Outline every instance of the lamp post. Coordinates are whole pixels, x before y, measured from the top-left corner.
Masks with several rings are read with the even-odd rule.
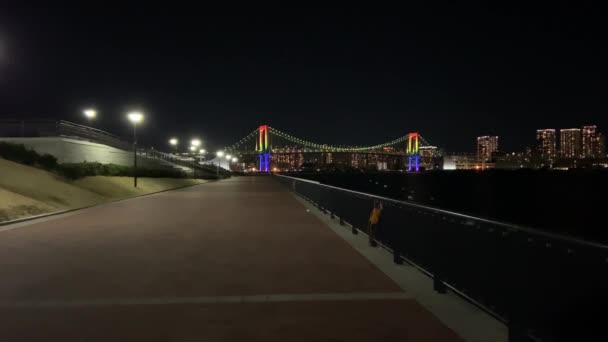
[[[202,163],[203,159],[206,153],[206,150],[204,149],[200,149],[199,152],[200,156],[199,163],[203,164]]]
[[[230,168],[230,162],[232,158],[233,157],[229,154],[225,156],[227,160],[227,166],[229,170]]]
[[[139,112],[131,112],[127,114],[128,119],[132,122],[133,126],[133,139],[134,161],[134,187],[137,187],[137,132],[136,128],[138,123],[140,123],[143,119],[143,114]]]
[[[90,109],[84,109],[83,113],[87,119],[89,123],[89,126],[92,126],[92,120],[96,118],[96,114],[97,114],[96,110],[88,108]]]
[[[219,166],[221,158],[222,157],[224,156],[224,152],[222,151],[217,151],[216,154],[218,160],[217,167],[217,176],[219,179]]]
[[[169,144],[175,149],[177,149],[177,146],[179,142],[177,138],[172,138],[169,140]]]
[[[196,160],[196,153],[198,150],[201,144],[201,142],[199,139],[195,138],[191,140],[191,144],[190,149],[193,155],[194,160]]]

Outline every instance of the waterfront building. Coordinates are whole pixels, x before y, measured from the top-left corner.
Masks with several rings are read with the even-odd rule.
[[[556,155],[556,133],[555,129],[538,129],[536,136],[537,142],[537,146],[539,150],[541,158],[544,160],[551,160],[555,159]]]
[[[561,158],[573,159],[582,157],[582,138],[581,129],[575,128],[568,129],[560,129],[560,149],[559,154]]]
[[[477,138],[477,159],[482,162],[491,161],[493,153],[498,152],[498,136],[481,136]]]

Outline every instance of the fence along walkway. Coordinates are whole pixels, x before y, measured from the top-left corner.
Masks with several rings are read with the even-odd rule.
[[[602,310],[608,305],[608,246],[580,240],[523,227],[515,226],[429,207],[339,188],[293,177],[277,176],[277,180],[341,221],[353,225],[353,233],[366,228],[369,213],[374,199],[379,199],[385,204],[376,238],[393,252],[395,262],[407,261],[416,265],[434,278],[434,288],[441,293],[449,287],[509,325],[511,341],[526,341],[531,338],[555,341],[568,341],[605,334]],[[594,224],[588,221],[580,224]]]

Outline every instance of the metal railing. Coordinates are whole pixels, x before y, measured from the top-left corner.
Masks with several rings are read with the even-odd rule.
[[[374,200],[380,200],[384,207],[375,236],[377,240],[393,253],[396,264],[406,261],[420,268],[434,279],[434,289],[441,293],[450,288],[508,325],[510,341],[526,341],[530,339],[546,341],[579,340],[580,335],[602,330],[603,322],[599,320],[608,302],[608,246],[562,236],[524,227],[511,225],[425,206],[322,184],[314,181],[279,175],[275,178],[293,191],[344,223],[351,224],[353,233],[366,230]]]
[[[93,142],[109,146],[127,151],[133,151],[133,144],[105,131],[82,125],[62,120],[50,120],[46,119],[36,120],[28,119],[30,120],[0,120],[0,137],[63,137]],[[216,173],[216,168],[208,165],[202,165],[195,160],[197,159],[190,157],[185,157],[175,154],[167,153],[149,148],[138,148],[137,151],[138,156],[160,160],[173,164],[180,167],[191,169],[194,176],[201,177]],[[230,174],[227,170],[220,168],[220,173],[224,175]]]
[[[0,120],[0,137],[64,137],[94,142],[125,150],[132,150],[132,144],[123,140],[116,136],[105,131],[82,125],[62,120]]]

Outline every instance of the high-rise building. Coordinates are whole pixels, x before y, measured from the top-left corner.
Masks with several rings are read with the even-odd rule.
[[[600,142],[596,140],[597,134],[597,126],[583,126],[583,135],[582,139],[583,145],[583,158],[595,158],[595,153],[597,149],[596,143]]]
[[[481,136],[477,138],[477,156],[478,160],[483,162],[488,161],[492,159],[492,154],[498,151],[498,136]]]
[[[605,137],[601,133],[597,131],[597,126],[593,125],[588,126],[583,126],[582,131],[582,153],[584,158],[605,158]]]
[[[576,128],[572,128],[570,129],[560,129],[560,157],[569,159],[580,158],[582,157],[582,149],[581,130]]]
[[[431,170],[439,167],[440,165],[439,161],[441,156],[437,147],[435,146],[419,146],[420,160],[420,166],[427,170]]]
[[[598,145],[597,152],[598,158],[606,158],[606,147],[605,136],[600,133],[599,135],[598,133]]]
[[[537,144],[542,159],[547,160],[554,159],[556,156],[556,133],[555,129],[538,129],[536,134]]]

